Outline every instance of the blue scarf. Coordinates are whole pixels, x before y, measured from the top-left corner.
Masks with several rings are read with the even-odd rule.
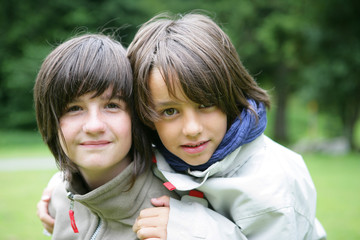
[[[257,114],[258,118],[257,120],[255,116],[249,109],[243,109],[239,117],[236,118],[227,132],[216,150],[212,156],[209,161],[201,165],[195,166],[190,165],[185,162],[167,150],[158,138],[155,144],[157,148],[161,153],[164,157],[168,163],[175,171],[182,172],[189,170],[187,169],[194,170],[203,171],[213,164],[225,158],[229,154],[242,145],[251,142],[263,133],[266,127],[267,122],[266,113],[266,109],[263,103],[257,104],[253,99],[248,99],[248,101]]]

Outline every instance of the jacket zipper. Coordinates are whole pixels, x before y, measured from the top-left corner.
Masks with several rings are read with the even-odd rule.
[[[98,219],[98,223],[97,227],[94,232],[91,238],[89,239],[91,240],[95,240],[100,230],[100,228],[102,224],[101,218],[99,216]]]
[[[78,230],[75,222],[74,213],[74,195],[70,192],[69,191],[67,195],[70,200],[70,207],[69,214],[72,228],[73,228],[74,233],[78,233]],[[95,240],[100,230],[102,223],[101,219],[102,218],[98,217],[98,224],[95,230],[90,239],[91,240]]]
[[[69,214],[72,230],[73,228],[74,233],[78,233],[79,232],[76,225],[74,214],[74,201],[73,194],[70,192],[69,191],[67,195],[70,200],[70,205]]]

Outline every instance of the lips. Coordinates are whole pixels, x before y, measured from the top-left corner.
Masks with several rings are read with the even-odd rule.
[[[194,143],[190,143],[182,145],[181,146],[184,151],[190,154],[195,154],[200,153],[205,150],[209,142],[210,141],[201,141],[203,142]]]
[[[85,141],[80,144],[81,145],[87,147],[99,147],[104,146],[110,143],[110,141],[104,140],[99,140],[95,141]]]

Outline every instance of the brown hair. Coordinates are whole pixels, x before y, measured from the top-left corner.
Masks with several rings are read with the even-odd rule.
[[[101,95],[104,91],[111,87],[112,89],[112,97],[119,96],[126,102],[129,113],[132,118],[132,136],[133,142],[132,147],[129,153],[135,163],[134,173],[134,177],[145,169],[149,165],[151,151],[149,142],[142,130],[143,126],[135,115],[133,95],[133,85],[132,70],[126,55],[126,51],[120,43],[107,36],[99,34],[86,34],[84,35],[75,37],[65,42],[57,47],[47,56],[42,65],[37,77],[34,89],[34,97],[37,121],[38,127],[44,141],[48,146],[54,156],[59,169],[65,172],[65,179],[70,180],[72,173],[78,172],[77,168],[66,155],[60,144],[59,128],[59,120],[68,104],[76,98],[90,92],[95,92],[94,97]]]
[[[128,55],[134,74],[134,88],[137,101],[136,106],[139,114],[143,122],[150,126],[159,117],[153,108],[153,104],[149,88],[149,77],[153,68],[157,67],[161,71],[169,92],[173,97],[176,84],[179,84],[187,97],[194,102],[205,104],[215,104],[226,114],[230,123],[238,116],[243,108],[252,109],[246,98],[253,98],[257,103],[261,102],[270,107],[270,101],[266,91],[259,87],[253,78],[245,68],[240,60],[235,48],[226,34],[211,18],[203,14],[190,13],[183,16],[179,15],[173,17],[167,14],[161,14],[151,19],[140,28],[128,49]]]

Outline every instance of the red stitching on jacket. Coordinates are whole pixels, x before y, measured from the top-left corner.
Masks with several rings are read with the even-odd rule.
[[[166,182],[162,184],[169,190],[172,191],[176,189],[176,187],[169,182]]]
[[[204,193],[200,191],[196,190],[191,190],[189,193],[190,196],[201,198],[204,198]]]

